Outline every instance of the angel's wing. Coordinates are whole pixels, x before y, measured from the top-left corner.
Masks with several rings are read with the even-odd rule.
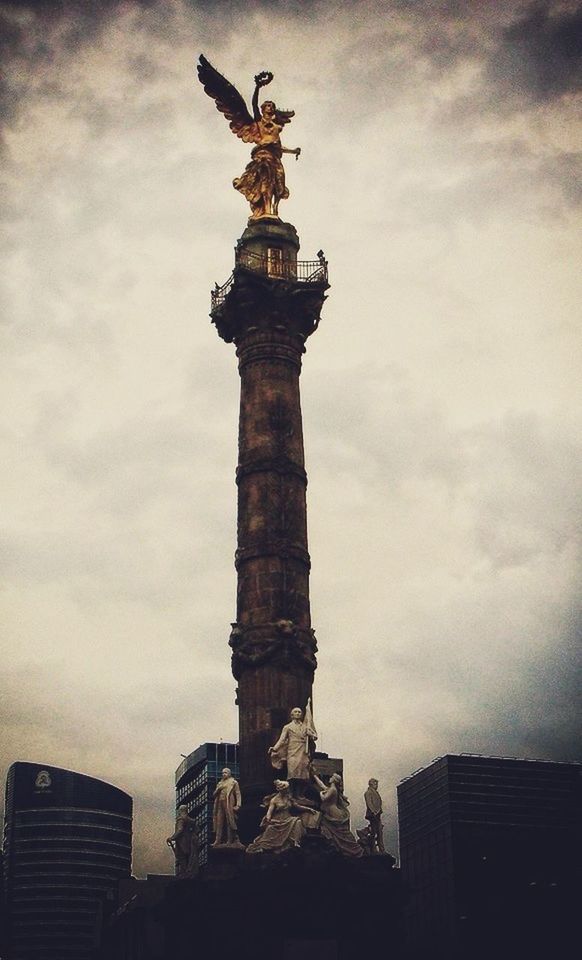
[[[245,142],[258,142],[259,136],[258,126],[249,112],[243,98],[233,85],[216,70],[203,55],[200,55],[199,62],[197,66],[198,75],[206,93],[215,100],[217,108],[229,121],[230,129]]]

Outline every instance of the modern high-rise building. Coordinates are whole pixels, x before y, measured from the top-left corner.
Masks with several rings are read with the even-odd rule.
[[[89,960],[95,947],[96,922],[101,902],[117,885],[118,879],[130,876],[132,841],[132,798],[116,787],[92,777],[47,765],[17,761],[10,768],[7,776],[4,833],[4,885],[6,916],[6,960]]]
[[[222,743],[204,743],[186,757],[176,770],[175,778],[176,792],[176,806],[187,805],[189,814],[197,821],[200,845],[199,863],[203,864],[207,862],[208,848],[213,839],[213,795],[218,781],[224,768],[229,768],[233,776],[238,779],[239,774],[238,751],[238,744]]]
[[[410,957],[471,958],[565,957],[572,955],[565,951],[573,932],[580,892],[582,764],[469,755],[449,755],[439,758],[398,785],[398,799],[401,871],[405,889],[407,939]]]

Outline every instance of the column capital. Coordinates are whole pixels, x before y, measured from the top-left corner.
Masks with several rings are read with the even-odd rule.
[[[265,218],[249,225],[237,243],[233,273],[222,287],[216,286],[212,294],[211,318],[221,338],[228,342],[240,343],[248,334],[258,331],[281,331],[305,341],[317,328],[328,284],[327,263],[322,251],[312,261],[298,261],[299,238],[293,226],[271,218]]]
[[[241,343],[247,335],[258,332],[280,332],[299,338],[303,343],[319,326],[321,308],[326,298],[327,282],[307,282],[284,278],[277,279],[238,265],[234,270],[230,287],[221,303],[212,307],[211,318],[219,335],[226,342]]]
[[[229,643],[233,651],[232,658],[232,669],[234,677],[238,680],[244,671],[261,667],[268,663],[276,664],[283,668],[293,663],[298,663],[311,674],[317,667],[316,655],[317,645],[313,629],[299,626],[289,620],[280,620],[275,622],[244,626],[239,623],[233,623]]]

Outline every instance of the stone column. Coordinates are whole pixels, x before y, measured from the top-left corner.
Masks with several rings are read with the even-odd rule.
[[[237,615],[230,637],[233,673],[238,682],[240,776],[243,800],[240,824],[242,839],[251,839],[260,819],[259,800],[272,789],[274,775],[266,750],[275,743],[292,707],[305,707],[312,690],[316,646],[310,618],[309,589],[310,561],[307,546],[306,489],[299,379],[306,338],[316,328],[327,282],[323,278],[310,284],[297,279],[297,236],[293,226],[276,221],[260,221],[248,227],[239,243],[232,286],[213,308],[212,318],[222,338],[236,343],[241,385],[239,432],[238,497],[238,532],[235,562],[238,576]]]

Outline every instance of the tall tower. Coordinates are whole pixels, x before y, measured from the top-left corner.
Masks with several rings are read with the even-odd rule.
[[[234,559],[238,577],[236,621],[231,630],[232,670],[238,684],[240,771],[243,799],[241,834],[252,832],[258,816],[258,803],[272,787],[274,774],[266,751],[276,740],[293,707],[305,707],[312,690],[316,645],[310,614],[309,587],[310,560],[307,545],[306,486],[299,380],[306,339],[316,330],[327,285],[327,265],[321,252],[315,261],[298,262],[299,239],[294,227],[270,215],[250,221],[236,247],[234,272],[227,282],[213,291],[211,317],[222,340],[236,345],[241,385],[239,430],[237,551]]]

